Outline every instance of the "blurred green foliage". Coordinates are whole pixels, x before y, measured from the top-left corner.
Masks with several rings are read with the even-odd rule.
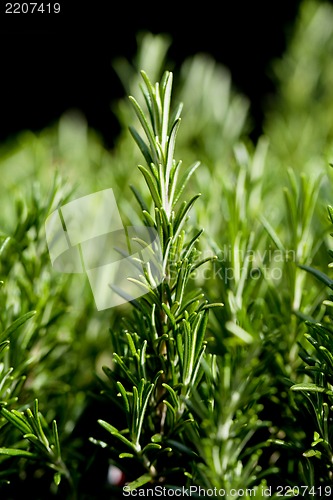
[[[185,163],[183,169],[200,160],[183,193],[187,201],[200,192],[185,224],[186,237],[205,229],[195,245],[202,258],[218,257],[188,275],[188,287],[211,303],[222,302],[225,306],[211,309],[206,327],[206,350],[201,363],[201,381],[186,400],[188,414],[196,423],[180,434],[176,450],[166,461],[165,470],[180,456],[187,474],[173,477],[172,487],[191,483],[207,488],[256,488],[256,496],[261,498],[262,488],[284,486],[324,487],[332,483],[332,354],[331,300],[326,291],[333,286],[329,276],[331,219],[327,215],[327,206],[332,204],[332,144],[333,10],[330,4],[313,0],[304,0],[285,54],[271,65],[271,74],[277,86],[277,93],[266,100],[263,134],[255,144],[250,140],[251,120],[248,100],[234,90],[229,71],[205,53],[188,58],[174,74],[173,103],[183,103],[182,118],[174,155]],[[114,351],[126,358],[129,344],[122,323],[144,329],[145,313],[138,311],[133,324],[133,308],[128,305],[97,312],[87,280],[80,275],[64,275],[51,269],[44,229],[47,214],[65,202],[112,186],[124,224],[142,224],[142,214],[130,186],[135,188],[150,211],[154,213],[154,203],[137,166],[143,159],[127,127],[141,127],[127,98],[111,104],[122,129],[114,147],[110,152],[78,111],[69,111],[54,125],[36,134],[28,130],[0,146],[1,197],[0,211],[0,491],[6,499],[21,498],[23,490],[39,500],[50,497],[90,499],[115,497],[122,492],[107,480],[111,465],[120,468],[128,479],[134,471],[129,458],[119,459],[118,446],[106,444],[104,430],[122,426],[124,418],[117,393]],[[113,63],[127,95],[133,95],[143,107],[140,70],[145,70],[152,82],[159,81],[165,70],[173,67],[167,52],[172,41],[166,35],[138,34],[138,52],[133,62],[120,59]],[[143,433],[151,434],[149,419],[143,421]],[[98,420],[115,426],[100,428]]]

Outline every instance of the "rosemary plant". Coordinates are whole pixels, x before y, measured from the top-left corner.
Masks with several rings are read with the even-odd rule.
[[[56,373],[56,366],[59,355],[67,350],[66,342],[61,342],[54,324],[64,313],[60,298],[67,284],[63,278],[56,283],[46,270],[48,260],[47,249],[39,235],[43,232],[43,219],[60,194],[59,187],[55,184],[46,200],[41,200],[39,190],[35,189],[32,194],[29,213],[25,213],[25,207],[23,202],[17,204],[18,222],[14,229],[6,234],[1,235],[0,258],[2,280],[0,302],[1,306],[0,317],[0,430],[1,437],[0,456],[1,470],[0,481],[8,485],[15,474],[29,471],[29,464],[35,464],[42,476],[52,474],[54,491],[56,491],[62,477],[67,479],[68,485],[72,485],[72,478],[62,457],[54,408],[60,403],[58,390],[66,391],[66,383],[59,380],[52,387],[48,385],[47,374],[51,372]],[[38,407],[44,405],[48,399],[47,420]],[[53,419],[50,427],[47,422],[52,414]],[[40,276],[39,283],[35,279],[36,274]],[[40,294],[41,288],[46,293]]]
[[[182,162],[174,159],[176,135],[180,124],[181,104],[171,113],[172,72],[165,72],[160,82],[153,86],[146,73],[142,71],[143,85],[142,89],[148,111],[145,114],[135,98],[129,97],[145,135],[146,141],[135,128],[131,128],[131,132],[145,159],[146,165],[140,165],[139,169],[145,179],[153,204],[151,210],[134,186],[133,191],[140,205],[145,225],[155,227],[160,239],[163,257],[163,282],[154,290],[152,282],[142,299],[134,301],[132,317],[124,319],[121,331],[112,330],[113,345],[118,349],[114,353],[114,369],[103,368],[111,383],[105,387],[105,391],[116,404],[116,393],[120,398],[120,404],[127,424],[125,428],[118,429],[111,423],[101,420],[100,425],[118,440],[119,457],[124,460],[128,476],[129,488],[136,488],[148,482],[162,482],[170,485],[183,483],[186,477],[191,477],[190,462],[198,458],[187,437],[186,427],[193,427],[194,421],[187,404],[202,378],[203,373],[201,362],[205,352],[207,341],[205,335],[209,309],[223,304],[210,304],[201,291],[191,285],[191,274],[208,260],[201,260],[195,245],[203,230],[194,231],[189,216],[191,208],[199,196],[195,195],[188,201],[179,201],[187,182],[198,166],[197,162],[178,180]]]
[[[134,495],[159,485],[168,489],[193,486],[234,492],[232,498],[280,498],[276,487],[293,496],[330,496],[333,478],[332,403],[333,370],[332,353],[332,297],[326,295],[333,285],[327,272],[333,209],[325,221],[326,206],[331,202],[332,170],[325,170],[332,159],[332,90],[333,6],[316,0],[302,0],[296,28],[283,57],[273,65],[279,92],[266,106],[265,133],[254,145],[248,136],[250,122],[248,100],[233,90],[229,72],[210,57],[198,53],[184,61],[176,75],[165,70],[170,39],[161,35],[143,34],[138,37],[138,52],[133,62],[115,61],[126,95],[134,95],[140,83],[142,94],[113,103],[122,131],[110,152],[77,113],[66,113],[56,125],[38,133],[26,132],[0,148],[1,193],[0,200],[0,497],[8,499],[24,497],[74,499],[115,498],[133,490]],[[89,289],[79,276],[62,275],[51,268],[43,225],[48,215],[72,195],[77,196],[112,186],[125,224],[156,230],[161,247],[163,280],[157,287],[153,268],[146,264],[136,283],[144,295],[121,306],[97,312]],[[122,473],[117,485],[110,478],[115,467]],[[54,186],[50,185],[50,167],[58,172]],[[138,201],[138,209],[133,211],[132,199]],[[144,242],[135,238],[136,247]]]
[[[296,398],[296,407],[299,413],[307,414],[310,422],[306,427],[307,441],[303,444],[309,449],[299,449],[300,459],[302,466],[300,473],[311,489],[320,489],[332,484],[333,476],[333,441],[331,428],[333,395],[332,389],[333,381],[332,335],[333,333],[331,308],[333,304],[331,295],[323,303],[324,311],[319,321],[314,318],[308,318],[306,322],[308,330],[304,335],[308,345],[301,346],[299,354],[304,364],[305,381],[290,386],[292,391],[302,394],[302,398]],[[304,265],[300,267],[313,275],[329,289],[333,290],[333,280],[324,272],[308,265]],[[329,221],[333,224],[333,208],[328,206]],[[332,249],[328,255],[333,256]],[[329,493],[326,488],[324,494]]]

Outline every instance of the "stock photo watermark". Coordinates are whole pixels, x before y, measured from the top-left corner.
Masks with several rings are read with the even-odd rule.
[[[290,249],[282,250],[269,246],[263,250],[257,249],[236,249],[230,245],[224,245],[215,257],[211,251],[203,252],[200,258],[206,259],[211,258],[210,265],[200,267],[192,274],[192,278],[202,281],[213,279],[217,279],[221,281],[226,285],[232,281],[247,280],[256,280],[263,279],[278,282],[282,277],[284,262],[296,262],[297,258],[296,251]]]
[[[45,224],[47,242],[51,261],[53,268],[63,273],[81,273],[87,275],[94,298],[97,309],[102,310],[114,307],[133,300],[147,293],[149,287],[155,289],[163,279],[162,267],[163,261],[160,242],[156,231],[153,227],[139,226],[132,226],[124,227],[112,188],[79,198],[60,207],[49,215]]]
[[[114,195],[113,190],[109,188],[71,201],[60,207],[49,215],[45,223],[47,244],[53,268],[63,273],[79,273],[87,275],[97,309],[102,310],[114,307],[145,295],[148,291],[157,287],[164,279],[162,247],[155,227],[139,226],[124,226]],[[222,280],[226,285],[233,280],[237,281],[246,279],[257,280],[262,278],[277,281],[282,277],[282,263],[286,261],[296,261],[295,251],[291,250],[284,251],[271,247],[261,250],[240,250],[230,246],[224,245],[216,257],[211,250],[202,251],[198,258],[207,260],[207,265],[195,267],[189,278],[199,282],[212,279]],[[177,261],[173,263],[168,260],[168,278],[177,277],[178,271]]]
[[[190,497],[203,499],[204,498],[253,498],[278,497],[284,498],[289,497],[309,497],[307,496],[330,497],[333,491],[333,486],[326,486],[310,487],[305,485],[297,486],[277,486],[273,488],[270,486],[261,486],[253,488],[232,488],[228,490],[223,488],[205,488],[193,485],[188,487],[167,488],[159,485],[152,488],[140,489],[131,490],[129,486],[124,486],[122,492],[124,497],[148,497],[152,498],[159,497],[174,497],[183,498]]]

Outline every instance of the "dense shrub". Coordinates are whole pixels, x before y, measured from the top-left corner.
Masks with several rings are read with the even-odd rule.
[[[174,74],[168,70],[168,39],[162,35],[140,34],[136,61],[113,61],[129,97],[113,104],[122,130],[111,152],[78,112],[67,112],[55,126],[37,133],[25,132],[1,147],[0,253],[0,487],[2,497],[9,500],[29,495],[34,498],[115,498],[138,488],[186,488],[223,491],[234,498],[267,497],[298,495],[329,497],[332,480],[332,299],[327,290],[333,288],[327,267],[332,256],[330,236],[332,217],[332,138],[333,10],[329,4],[304,0],[285,55],[271,66],[278,91],[266,104],[264,132],[255,145],[250,139],[251,122],[248,99],[234,91],[228,70],[204,53],[187,59]],[[151,225],[160,237],[164,279],[157,287],[148,268],[142,280],[143,295],[127,304],[98,311],[85,275],[61,273],[51,266],[44,225],[50,213],[69,201],[112,187],[124,225]]]

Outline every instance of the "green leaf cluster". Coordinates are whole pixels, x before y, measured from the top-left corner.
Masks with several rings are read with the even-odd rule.
[[[328,3],[304,0],[284,55],[271,66],[278,90],[266,105],[263,135],[255,142],[250,139],[251,121],[249,101],[234,90],[229,71],[205,54],[195,54],[172,72],[168,52],[172,41],[165,36],[146,33],[138,34],[138,51],[133,61],[113,61],[128,96],[112,105],[122,129],[111,151],[78,113],[66,113],[55,126],[37,133],[26,132],[1,147],[0,255],[0,496],[16,499],[28,494],[35,498],[121,498],[123,484],[141,493],[158,485],[171,489],[196,485],[208,489],[239,490],[239,498],[244,498],[247,487],[260,498],[269,486],[275,499],[277,486],[317,488],[332,483],[332,421],[333,391],[332,298],[326,292],[333,287],[327,266],[332,258],[330,231],[333,222],[331,152],[333,12]],[[51,268],[43,225],[49,213],[68,201],[111,186],[114,191],[124,224],[155,229],[161,244],[163,281],[157,286],[151,265],[144,266],[142,276],[134,281],[143,291],[142,297],[110,310],[96,312],[91,291],[81,276],[60,274]],[[114,471],[122,474],[116,485]],[[139,237],[134,243],[145,246]]]

